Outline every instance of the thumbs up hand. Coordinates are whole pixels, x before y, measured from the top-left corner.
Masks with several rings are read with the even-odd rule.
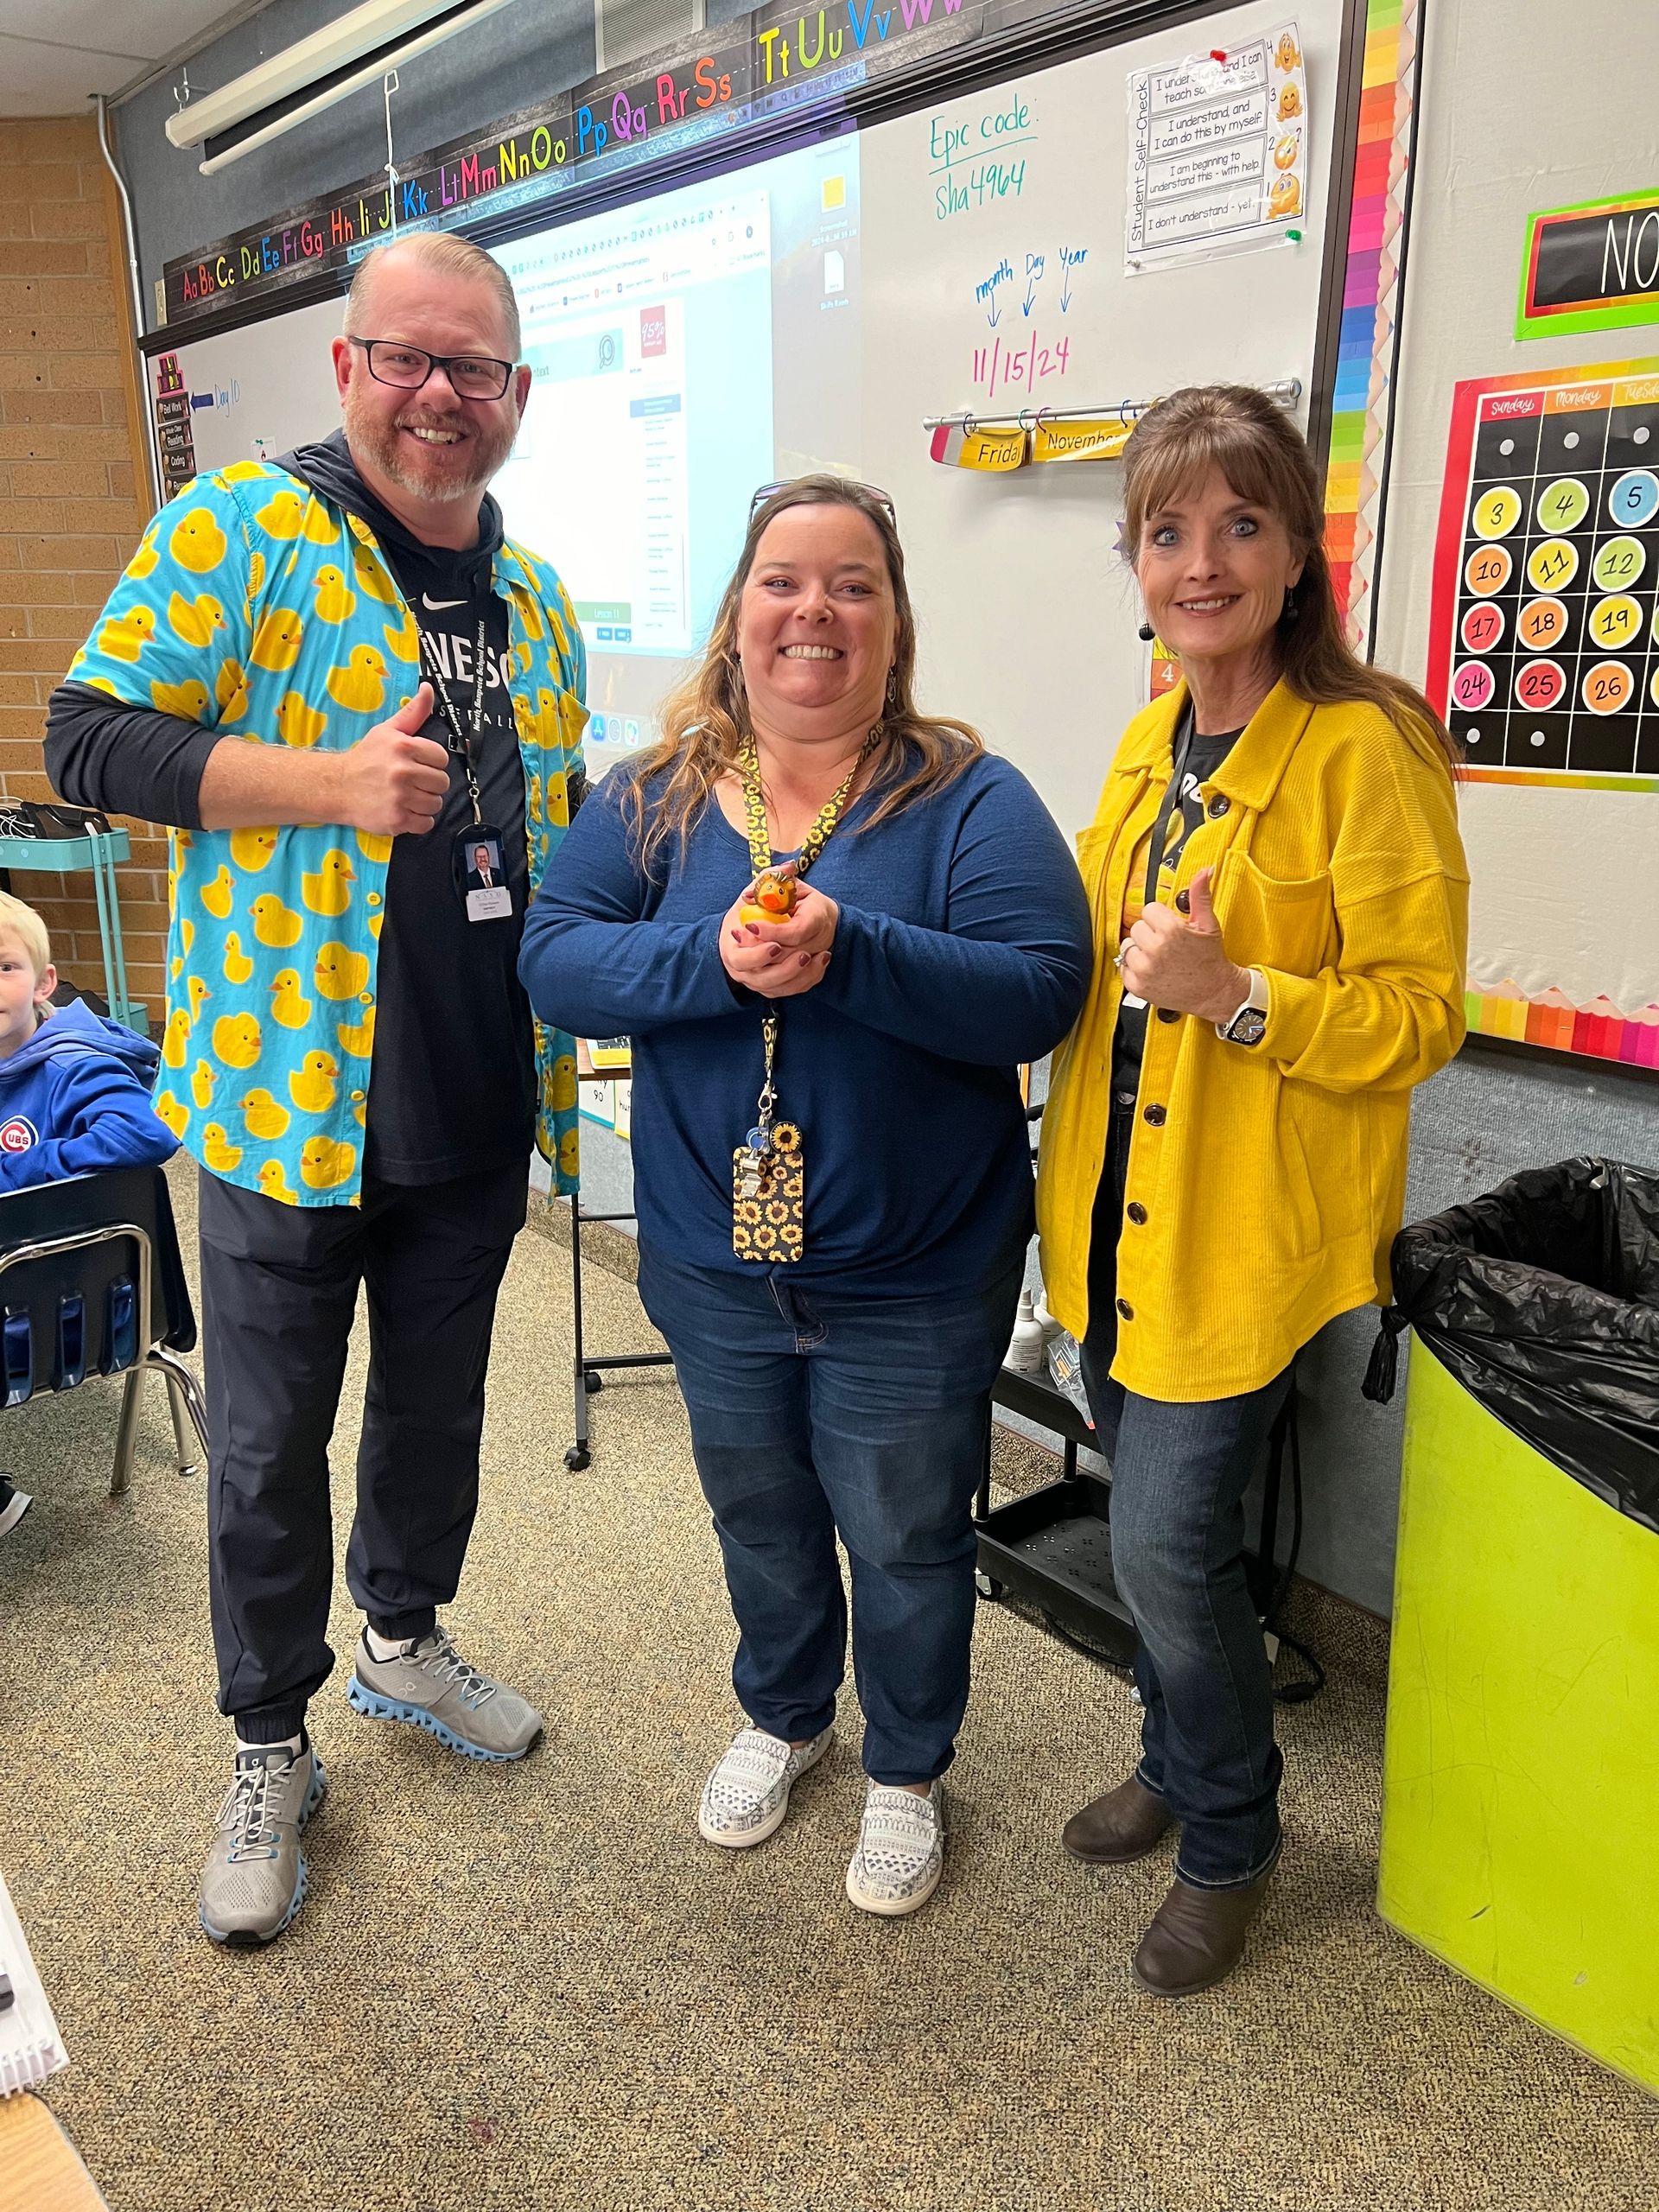
[[[1249,973],[1228,958],[1214,913],[1211,893],[1213,869],[1198,869],[1185,893],[1188,911],[1185,917],[1173,907],[1156,903],[1142,911],[1117,957],[1126,991],[1155,1007],[1217,1021],[1228,1020],[1250,993]]]
[[[423,681],[415,696],[340,756],[340,823],[374,835],[422,834],[430,830],[442,810],[449,784],[448,748],[422,734],[432,717],[434,696],[430,684]]]

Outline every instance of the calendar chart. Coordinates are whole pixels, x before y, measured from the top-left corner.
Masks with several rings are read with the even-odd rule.
[[[1429,693],[1462,746],[1471,778],[1659,791],[1659,360],[1526,379],[1516,377],[1459,385],[1455,396],[1436,558],[1429,660]]]

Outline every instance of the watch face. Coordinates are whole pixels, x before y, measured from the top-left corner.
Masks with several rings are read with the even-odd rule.
[[[1239,1014],[1230,1026],[1226,1033],[1228,1040],[1245,1046],[1254,1046],[1261,1042],[1265,1033],[1266,1022],[1264,1014],[1253,1007],[1249,1007]]]

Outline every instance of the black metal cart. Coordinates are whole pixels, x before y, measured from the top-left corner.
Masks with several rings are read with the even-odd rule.
[[[992,1388],[993,1402],[1062,1439],[1064,1468],[1060,1478],[993,1508],[988,1424],[984,1465],[974,1509],[977,1541],[976,1583],[981,1597],[990,1601],[1007,1592],[1033,1605],[1113,1662],[1127,1666],[1133,1662],[1136,1639],[1130,1611],[1117,1592],[1111,1566],[1110,1478],[1080,1468],[1078,1446],[1097,1448],[1095,1430],[1072,1401],[1049,1379],[1003,1367]],[[1287,1460],[1299,1467],[1294,1386],[1270,1437],[1255,1551],[1246,1552],[1246,1569],[1273,1653],[1281,1633],[1275,1627],[1300,1546],[1300,1473],[1295,1478],[1291,1553],[1282,1567],[1276,1559],[1282,1472]]]
[[[664,1351],[588,1356],[585,1347],[582,1274],[582,1225],[613,1224],[637,1220],[632,1211],[596,1213],[582,1211],[578,1192],[570,1196],[570,1244],[572,1261],[575,1423],[574,1444],[564,1453],[565,1466],[573,1471],[584,1471],[591,1462],[588,1400],[601,1390],[603,1374],[615,1370],[671,1366],[671,1356]],[[631,1076],[631,1063],[625,1062],[605,1067],[582,1069],[583,1074],[626,1081]]]
[[[584,1213],[577,1192],[569,1198],[571,1237],[573,1298],[575,1440],[564,1455],[565,1465],[573,1471],[582,1471],[590,1465],[588,1401],[602,1389],[602,1373],[627,1369],[671,1366],[671,1355],[663,1351],[589,1356],[585,1351],[582,1280],[581,1225],[634,1221],[632,1212]]]
[[[1134,1657],[1135,1634],[1128,1608],[1116,1592],[1111,1566],[1109,1480],[1080,1470],[1078,1446],[1095,1446],[1095,1431],[1077,1406],[1048,1378],[1003,1367],[992,1388],[992,1402],[1062,1439],[1062,1477],[994,1508],[991,1502],[990,1437],[974,1511],[978,1537],[976,1583],[982,1598],[993,1600],[1007,1591],[1042,1610],[1116,1662],[1128,1666]]]

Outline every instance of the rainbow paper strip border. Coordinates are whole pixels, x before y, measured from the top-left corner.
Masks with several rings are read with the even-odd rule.
[[[1493,992],[1471,988],[1465,995],[1469,1033],[1659,1072],[1659,1003],[1651,1005],[1633,1017],[1625,1017],[1604,997],[1584,1007],[1572,1007],[1561,994],[1551,994],[1541,1000],[1528,999],[1515,989]]]
[[[1338,601],[1346,612],[1351,641],[1363,652],[1372,628],[1373,575],[1389,402],[1397,346],[1399,257],[1396,250],[1403,228],[1418,62],[1418,0],[1369,0],[1325,489],[1325,543]]]

